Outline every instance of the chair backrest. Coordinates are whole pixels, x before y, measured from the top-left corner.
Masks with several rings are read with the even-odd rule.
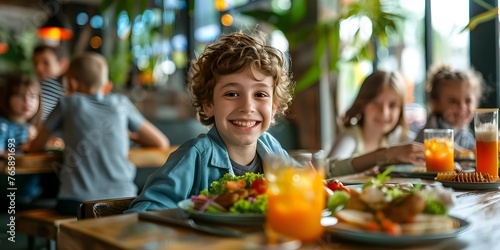
[[[95,218],[113,215],[122,214],[126,210],[127,210],[130,204],[136,197],[126,197],[128,198],[107,199],[86,201],[81,203],[77,216],[78,220],[91,218]]]

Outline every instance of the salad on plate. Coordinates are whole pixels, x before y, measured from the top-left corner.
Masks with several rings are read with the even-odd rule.
[[[385,183],[389,178],[391,167],[382,173],[361,185],[349,187],[349,193],[342,189],[335,190],[328,199],[327,206],[339,221],[334,227],[396,236],[403,235],[418,235],[436,233],[450,233],[460,227],[460,221],[454,217],[448,216],[448,211],[453,207],[455,200],[451,189],[439,185],[435,186],[408,183],[390,184]]]
[[[209,188],[201,191],[199,195],[190,197],[190,199],[193,205],[193,209],[199,212],[224,213],[241,214],[265,214],[267,210],[267,185],[263,174],[247,173],[241,176],[234,176],[228,173],[226,173],[222,178],[211,183]]]

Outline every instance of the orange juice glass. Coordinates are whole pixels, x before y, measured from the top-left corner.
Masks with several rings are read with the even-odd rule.
[[[426,166],[427,172],[450,172],[454,171],[454,150],[453,129],[424,129],[424,146],[425,150]]]
[[[303,242],[311,242],[316,240],[323,235],[324,229],[321,223],[322,212],[325,207],[324,190],[324,176],[325,160],[322,151],[315,152],[307,151],[290,152],[292,159],[283,159],[276,156],[268,157],[264,162],[266,179],[268,183],[268,208],[266,218],[266,230],[270,230],[274,233],[288,238],[300,240]]]
[[[493,177],[498,177],[498,109],[477,109],[474,113],[474,125],[476,141],[476,172],[484,174],[488,173]]]

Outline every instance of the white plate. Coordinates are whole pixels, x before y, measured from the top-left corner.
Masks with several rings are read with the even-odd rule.
[[[444,186],[453,188],[458,189],[477,190],[494,189],[498,189],[500,186],[500,181],[492,182],[468,182],[470,183],[465,182],[447,181],[437,180],[435,181],[441,182]]]
[[[460,223],[459,227],[451,232],[443,233],[426,234],[414,235],[407,235],[393,236],[383,233],[376,233],[362,230],[358,229],[351,229],[348,227],[344,227],[340,224],[334,225],[335,226],[325,227],[326,231],[337,235],[342,238],[353,241],[358,242],[369,244],[399,246],[418,244],[424,243],[435,240],[440,240],[448,238],[452,238],[457,236],[465,230],[470,224],[470,223],[462,219],[451,216],[450,217],[457,219]]]
[[[437,172],[427,172],[417,171],[416,172],[417,168],[422,168],[409,164],[403,164],[399,165],[392,165],[395,166],[394,168],[389,175],[395,177],[417,178],[426,179],[433,179],[437,176]],[[380,172],[382,172],[388,167],[380,168]]]
[[[427,172],[419,171],[415,168],[422,168],[420,167],[416,167],[412,165],[407,164],[404,164],[400,165],[395,165],[395,167],[389,175],[395,177],[415,178],[426,179],[433,179],[437,176],[438,172]],[[467,168],[462,170],[464,170],[464,172],[472,172],[475,170],[472,168]],[[386,169],[384,169],[379,170],[382,171]]]
[[[224,213],[201,212],[194,210],[192,201],[189,199],[178,202],[178,207],[184,210],[189,213],[191,218],[205,221],[210,222],[235,226],[261,226],[265,221],[265,215],[261,214],[246,214]]]

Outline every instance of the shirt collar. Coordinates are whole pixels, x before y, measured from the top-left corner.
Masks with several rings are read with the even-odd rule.
[[[220,168],[224,168],[228,169],[231,174],[234,175],[234,171],[232,169],[231,165],[231,161],[228,154],[227,149],[219,134],[217,129],[214,124],[207,134],[210,139],[211,137],[212,147],[212,155],[210,164]],[[270,147],[263,142],[260,136],[257,142],[257,154],[263,159],[268,155],[273,153]]]

